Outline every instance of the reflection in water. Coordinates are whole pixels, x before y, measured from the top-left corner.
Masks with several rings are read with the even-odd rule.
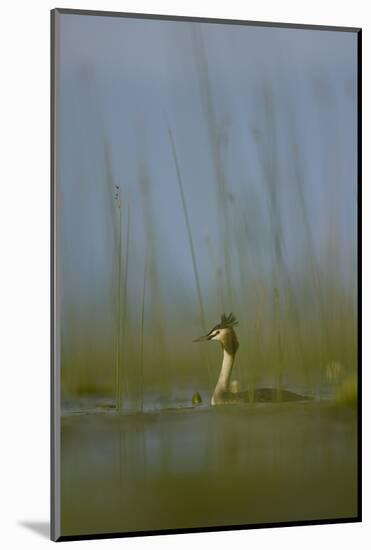
[[[162,529],[178,529],[213,526],[352,517],[356,516],[356,418],[354,410],[314,402],[295,404],[273,404],[165,411],[117,416],[112,413],[67,415],[62,418],[62,535],[70,535]]]

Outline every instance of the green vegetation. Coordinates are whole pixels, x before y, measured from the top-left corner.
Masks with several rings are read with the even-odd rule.
[[[345,405],[356,406],[357,402],[357,396],[358,390],[357,377],[353,374],[345,378],[341,384],[336,391],[335,396],[336,403],[340,405]]]
[[[90,397],[114,402],[117,410],[145,410],[148,403],[166,407],[199,391],[207,402],[220,369],[220,351],[216,345],[194,346],[190,341],[213,326],[223,311],[233,311],[239,320],[238,335],[240,346],[233,374],[241,389],[252,393],[260,386],[276,388],[278,398],[284,388],[323,398],[334,397],[340,403],[356,401],[357,341],[357,319],[355,266],[345,275],[338,269],[343,243],[332,220],[333,210],[328,198],[320,205],[324,235],[315,232],[306,179],[306,162],[299,146],[301,138],[293,108],[287,103],[282,124],[282,106],[277,106],[274,90],[266,81],[249,93],[257,114],[253,123],[239,113],[247,141],[233,145],[233,126],[237,120],[234,108],[215,94],[207,51],[200,28],[192,29],[193,60],[199,96],[200,114],[208,146],[201,152],[212,175],[212,188],[207,190],[210,201],[202,206],[215,213],[217,228],[214,232],[203,226],[203,212],[198,203],[198,188],[203,185],[202,176],[195,182],[189,178],[188,164],[195,161],[182,146],[182,129],[164,119],[157,129],[156,138],[167,154],[167,189],[172,191],[171,200],[158,194],[162,184],[147,134],[142,128],[133,134],[137,153],[120,175],[120,187],[114,168],[112,147],[108,139],[98,93],[92,79],[85,83],[88,114],[97,113],[100,178],[95,189],[81,175],[76,184],[85,198],[91,193],[100,197],[100,216],[94,221],[105,235],[104,259],[100,259],[101,279],[82,294],[76,282],[79,265],[76,261],[75,243],[65,238],[63,248],[62,382],[62,397],[67,401]],[[183,276],[182,267],[177,266],[167,242],[173,230],[179,239],[170,244],[186,258],[192,275]],[[343,365],[348,377],[341,384],[326,376],[326,367],[333,362]],[[161,208],[174,210],[174,227],[161,228]],[[290,234],[285,227],[285,219],[292,210],[298,219]],[[80,246],[83,242],[91,247],[84,261],[95,262],[95,248],[88,235]],[[85,209],[81,222],[82,230],[92,214]],[[251,182],[251,162],[260,181]],[[295,265],[287,251],[296,246]],[[320,111],[322,98],[317,98]]]
[[[192,396],[192,404],[197,405],[202,403],[202,399],[200,394],[201,393],[197,392]]]

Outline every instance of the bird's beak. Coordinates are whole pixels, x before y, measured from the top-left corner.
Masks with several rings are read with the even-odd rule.
[[[201,342],[209,340],[211,338],[207,335],[203,336],[192,341],[195,343],[198,342]]]

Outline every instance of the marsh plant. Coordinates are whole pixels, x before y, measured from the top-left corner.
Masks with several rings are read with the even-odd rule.
[[[255,42],[242,32],[234,35],[230,43],[227,30],[224,31],[229,59],[240,59],[247,71],[237,74],[215,42],[214,31],[209,27],[181,24],[179,27],[179,50],[173,50],[168,61],[175,77],[165,85],[159,75],[164,75],[166,68],[161,54],[163,43],[158,35],[155,42],[156,57],[146,50],[155,67],[158,62],[165,71],[151,74],[158,88],[142,88],[141,72],[149,61],[139,49],[138,72],[130,85],[112,75],[112,103],[107,100],[106,80],[99,77],[99,69],[79,72],[74,99],[80,104],[77,136],[84,145],[77,160],[70,143],[65,142],[65,155],[71,160],[62,193],[63,292],[65,296],[62,322],[62,397],[82,405],[85,398],[114,403],[116,411],[187,404],[198,391],[204,402],[209,402],[218,375],[219,358],[215,347],[197,347],[190,344],[225,312],[233,311],[239,321],[240,347],[233,374],[240,389],[253,395],[259,387],[274,387],[278,401],[283,389],[294,391],[326,400],[338,394],[345,380],[357,380],[356,187],[353,166],[354,149],[349,141],[355,100],[351,75],[327,76],[325,62],[318,57],[316,70],[305,72],[302,88],[291,77],[288,62],[277,47],[275,61],[258,52],[265,60],[267,72],[240,55]],[[346,374],[341,380],[329,365],[340,364]],[[185,74],[178,73],[180,57]]]
[[[116,395],[115,399],[117,412],[121,412],[121,362],[122,340],[122,301],[121,297],[122,285],[122,204],[119,186],[115,186],[115,194],[114,196],[118,212],[119,221],[118,223],[119,231],[117,255],[118,259],[117,264],[117,322],[116,345]]]

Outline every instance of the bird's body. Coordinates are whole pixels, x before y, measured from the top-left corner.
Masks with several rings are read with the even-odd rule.
[[[238,323],[232,313],[227,317],[223,313],[220,323],[211,329],[207,335],[194,341],[204,341],[208,340],[217,341],[221,343],[223,350],[223,360],[221,369],[218,380],[211,399],[211,405],[233,404],[259,402],[274,402],[304,401],[311,398],[286,390],[270,388],[258,388],[249,392],[236,391],[239,385],[235,380],[231,385],[231,376],[235,358],[239,344],[234,328]]]
[[[213,405],[255,403],[295,402],[312,400],[311,398],[288,390],[277,390],[273,388],[266,388],[262,387],[251,391],[243,391],[236,393],[230,390],[222,393],[217,396],[213,395],[211,403]]]

